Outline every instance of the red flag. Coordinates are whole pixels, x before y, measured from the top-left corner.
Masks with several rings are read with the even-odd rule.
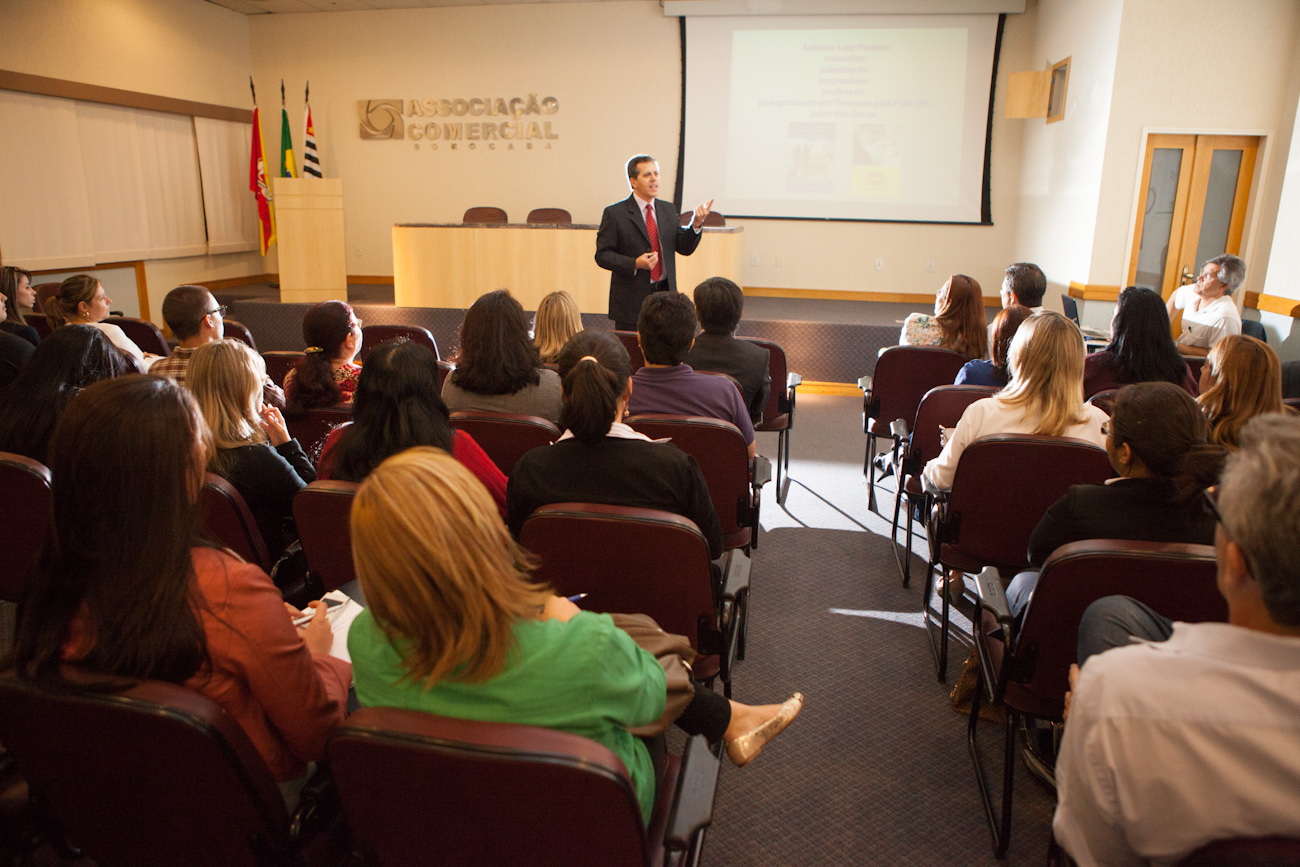
[[[256,196],[260,226],[259,237],[262,256],[266,256],[267,248],[276,241],[276,232],[273,205],[265,168],[266,164],[260,126],[259,110],[255,107],[253,120],[250,171],[250,189]]]

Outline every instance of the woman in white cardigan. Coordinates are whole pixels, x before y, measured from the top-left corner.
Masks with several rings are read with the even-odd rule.
[[[1043,311],[1028,318],[1019,328],[1008,352],[1008,366],[1012,376],[1008,385],[995,395],[975,402],[967,408],[939,455],[924,466],[923,481],[928,491],[936,492],[950,490],[960,457],[965,447],[980,437],[996,434],[1027,434],[1081,438],[1105,448],[1105,437],[1100,430],[1107,414],[1083,401],[1084,344],[1081,333],[1074,323],[1055,312]]]
[[[88,274],[70,276],[62,282],[57,293],[46,302],[46,315],[52,329],[69,324],[82,324],[94,326],[103,332],[117,348],[129,357],[141,372],[147,372],[149,368],[160,356],[144,352],[116,325],[102,321],[108,318],[112,301],[106,294],[100,281]]]

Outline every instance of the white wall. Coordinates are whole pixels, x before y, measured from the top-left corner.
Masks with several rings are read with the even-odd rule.
[[[1099,205],[1099,191],[1115,75],[1123,0],[1094,0],[1084,3],[1067,0],[1041,0],[1027,8],[1025,18],[1031,19],[1035,36],[1028,69],[1042,69],[1069,56],[1071,60],[1064,120],[1049,125],[1040,120],[1018,121],[1024,125],[1019,193],[1019,220],[1014,248],[1014,259],[1035,262],[1045,271],[1049,284],[1047,307],[1060,310],[1059,294],[1073,281],[1087,282]]]

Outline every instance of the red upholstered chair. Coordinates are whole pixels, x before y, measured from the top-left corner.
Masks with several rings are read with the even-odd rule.
[[[0,452],[0,532],[0,600],[16,603],[20,601],[28,578],[36,563],[50,530],[51,520],[51,475],[46,466],[32,459],[12,453]]]
[[[150,867],[179,864],[230,867],[303,863],[280,791],[266,765],[238,723],[211,700],[179,686],[148,680],[120,694],[92,691],[44,690],[9,675],[0,680],[0,735],[41,808],[49,813],[66,841],[99,864]]]
[[[718,419],[651,413],[629,416],[624,422],[652,439],[669,438],[675,446],[695,458],[704,476],[723,530],[724,548],[742,548],[747,553],[757,545],[761,488],[771,477],[771,466],[765,457],[756,456],[757,472],[752,470],[743,436],[732,423]]]
[[[1118,389],[1112,389],[1099,392],[1088,398],[1087,403],[1096,406],[1108,415],[1112,414],[1113,407],[1118,393]]]
[[[324,592],[329,592],[356,579],[350,536],[350,511],[359,483],[329,480],[312,482],[294,496],[293,513],[310,576],[318,579]]]
[[[469,434],[504,474],[509,475],[520,458],[531,449],[551,444],[562,434],[559,428],[548,420],[540,417],[516,414],[476,411],[459,411],[451,414],[450,419],[452,426]]]
[[[728,698],[731,694],[731,671],[738,652],[749,589],[749,559],[736,549],[725,553],[724,589],[717,603],[707,541],[693,522],[681,516],[657,510],[579,503],[562,503],[540,507],[524,523],[519,542],[541,560],[535,579],[550,584],[558,595],[588,594],[581,606],[592,611],[648,614],[667,632],[686,636],[701,655],[693,665],[696,678],[704,681],[720,675]]]
[[[716,371],[699,370],[694,372],[704,375],[722,377],[729,381],[743,396],[743,388],[737,379],[729,374]]]
[[[209,539],[235,552],[245,561],[259,566],[269,575],[272,569],[270,558],[260,531],[243,497],[224,477],[207,472],[198,502],[201,524]]]
[[[1183,360],[1187,363],[1191,371],[1193,377],[1199,384],[1202,370],[1208,358],[1201,356],[1182,356]]]
[[[306,356],[303,351],[268,351],[261,354],[266,366],[267,374],[276,385],[283,387],[286,375]]]
[[[927,462],[937,457],[942,449],[940,442],[940,428],[954,428],[967,407],[976,401],[991,396],[999,389],[992,386],[944,385],[932,389],[926,393],[918,407],[915,422],[895,463],[895,476],[898,481],[899,493],[896,499],[891,534],[891,539],[896,547],[903,494],[907,499],[907,507],[905,551],[899,560],[904,589],[909,586],[912,548],[912,517],[918,505],[924,504],[923,514],[928,514],[932,499],[925,491],[921,481],[921,474]]]
[[[889,437],[896,452],[903,438],[892,430],[894,422],[901,419],[906,424],[911,424],[923,396],[932,388],[953,383],[957,374],[968,359],[958,352],[938,347],[888,346],[880,350],[874,374],[860,378],[858,384],[864,395],[863,419],[867,442],[863,468],[868,480],[868,509],[876,510],[875,483],[875,461],[877,440]]]
[[[930,555],[922,607],[940,682],[946,679],[950,593],[941,592],[941,615],[937,643],[929,606],[935,568],[974,574],[991,565],[1009,576],[1028,567],[1028,539],[1048,508],[1074,484],[1101,483],[1114,475],[1104,448],[1075,438],[1007,434],[983,437],[968,445],[960,457],[951,490],[934,508],[928,532]]]
[[[561,208],[540,208],[530,211],[525,221],[530,224],[572,223],[572,217],[569,211]]]
[[[436,360],[440,358],[436,341],[430,331],[424,327],[413,325],[370,325],[362,328],[363,342],[362,348],[358,354],[357,362],[363,364],[372,349],[387,341],[402,338],[424,346],[430,350]]]
[[[487,223],[508,223],[507,212],[500,208],[494,207],[480,206],[482,207],[472,207],[466,210],[463,216],[463,223],[471,224],[476,223],[480,224]]]
[[[644,357],[639,344],[638,332],[633,331],[615,331],[614,333],[628,352],[630,359],[630,371],[633,375],[645,364]]]
[[[1076,661],[1078,628],[1085,609],[1093,602],[1108,595],[1129,595],[1172,619],[1189,622],[1227,621],[1227,606],[1217,588],[1215,549],[1211,546],[1108,540],[1086,540],[1061,546],[1046,561],[1018,626],[1008,610],[1000,576],[992,568],[979,576],[973,636],[981,669],[968,720],[968,743],[997,858],[1004,857],[1009,840],[1012,793],[1017,752],[1016,735],[1022,715],[1061,722],[1070,665]],[[982,701],[1007,709],[1001,811],[996,813],[976,747],[976,733]]]
[[[170,355],[170,349],[160,329],[153,323],[147,320],[129,317],[111,316],[105,322],[116,325],[144,352],[166,357]]]
[[[767,404],[763,410],[761,421],[755,427],[755,431],[778,432],[778,452],[776,466],[777,502],[784,503],[789,484],[788,469],[791,431],[793,427],[796,402],[796,389],[802,382],[802,375],[788,371],[787,358],[782,347],[772,342],[751,338],[742,338],[769,351],[769,376],[772,383]]]
[[[244,324],[232,319],[224,319],[223,324],[224,337],[228,339],[234,339],[244,343],[256,352],[257,348],[255,341],[248,328]]]
[[[1300,838],[1292,837],[1271,836],[1267,837],[1241,837],[1212,842],[1191,853],[1178,863],[1176,867],[1300,867]]]
[[[706,826],[710,823],[719,766],[701,735],[688,740],[681,761],[670,755],[648,828],[643,825],[637,800],[623,763],[605,747],[578,735],[524,725],[459,720],[416,711],[379,707],[359,709],[330,739],[328,751],[331,767],[357,847],[386,867],[415,867],[430,864],[608,867],[698,863]]]
[[[46,311],[49,299],[56,295],[61,285],[59,282],[45,283],[37,284],[30,287],[36,292],[36,302],[33,308],[34,312],[43,313]]]
[[[297,439],[306,454],[314,463],[318,460],[320,451],[329,433],[336,427],[351,420],[351,405],[338,405],[333,407],[322,407],[310,409],[302,418],[286,420],[287,430],[293,438]]]

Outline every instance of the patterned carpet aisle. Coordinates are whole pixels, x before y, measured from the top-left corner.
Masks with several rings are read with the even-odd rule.
[[[788,514],[771,498],[763,504],[766,531],[755,554],[749,655],[735,673],[735,698],[755,703],[780,701],[798,689],[808,700],[800,719],[747,768],[724,767],[704,862],[710,865],[872,864],[890,865],[995,864],[965,742],[965,718],[950,710],[947,685],[937,683],[920,618],[920,580],[909,590],[902,589],[887,536],[888,525],[866,511],[859,399],[808,395],[799,400]],[[1053,796],[1019,764],[1009,864],[1042,864],[1047,846]],[[986,724],[980,730],[987,762],[1000,782],[1001,728]],[[950,664],[950,684],[966,652],[958,647]],[[759,451],[775,455],[775,442],[763,438]],[[891,516],[892,503],[887,494],[879,509]]]

